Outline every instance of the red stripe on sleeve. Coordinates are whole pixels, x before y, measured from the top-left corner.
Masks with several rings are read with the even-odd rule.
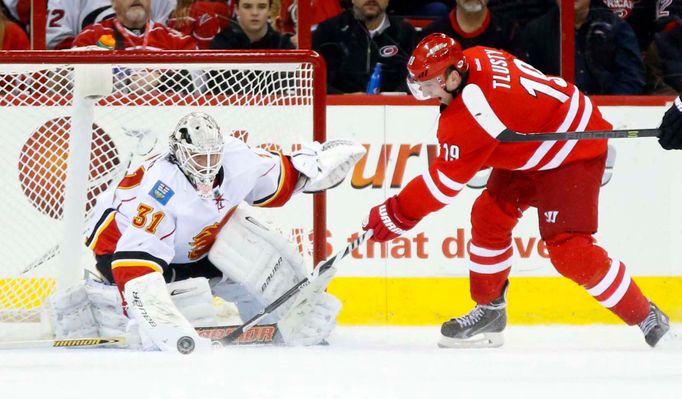
[[[280,187],[277,193],[275,193],[273,198],[269,200],[266,204],[262,205],[264,207],[279,207],[285,204],[290,199],[294,192],[295,187],[299,177],[299,173],[293,166],[288,156],[280,155],[282,161],[281,164],[281,175],[284,180],[280,183]]]
[[[434,198],[427,187],[422,176],[418,176],[409,182],[402,191],[398,194],[397,199],[403,215],[413,220],[420,220],[428,214],[442,209],[445,205]]]

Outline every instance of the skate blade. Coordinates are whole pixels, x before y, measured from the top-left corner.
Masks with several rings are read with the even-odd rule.
[[[659,341],[653,349],[660,350],[671,350],[669,349],[678,350],[682,350],[682,336],[678,330],[672,328],[664,335],[663,335]]]
[[[502,346],[504,343],[503,333],[485,333],[479,334],[467,339],[461,339],[442,336],[437,345],[441,348],[493,348]]]

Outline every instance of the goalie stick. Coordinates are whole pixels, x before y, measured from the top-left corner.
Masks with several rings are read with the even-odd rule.
[[[321,275],[329,270],[336,272],[334,266],[343,258],[349,254],[372,236],[373,230],[368,230],[359,237],[351,242],[341,251],[336,254],[331,258],[321,263],[317,268],[313,276],[304,279],[293,286],[278,298],[260,312],[222,338],[212,341],[216,344],[229,345],[245,333],[254,327],[258,322],[278,308],[307,286],[313,281],[318,279]]]
[[[102,337],[59,339],[25,340],[11,341],[0,342],[0,350],[7,349],[32,349],[55,348],[91,348],[104,346],[111,347],[124,347],[128,344],[125,337],[116,336],[114,337]],[[275,344],[275,335],[278,330],[276,324],[266,324],[262,325],[255,325],[246,333],[229,343],[231,345],[242,345]],[[213,340],[219,340],[241,326],[232,324],[231,326],[197,327],[195,329],[200,336]]]
[[[62,348],[81,348],[107,346],[118,347],[126,346],[126,337],[96,337],[94,338],[83,338],[61,339],[28,340],[18,341],[12,341],[0,342],[0,349],[35,349],[57,347]]]
[[[229,343],[231,345],[246,345],[269,344],[279,343],[274,339],[279,327],[275,324],[264,324],[262,325],[256,325]],[[241,326],[238,325],[234,325],[230,326],[196,327],[195,329],[201,337],[208,338],[214,341],[219,341]]]
[[[544,141],[557,141],[574,140],[597,139],[633,138],[654,137],[659,137],[661,133],[660,129],[639,129],[617,130],[590,131],[570,132],[554,132],[532,133],[519,133],[507,128],[502,131],[496,138],[502,142],[521,142]]]

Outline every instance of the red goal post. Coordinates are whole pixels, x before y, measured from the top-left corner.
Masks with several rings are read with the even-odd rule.
[[[128,166],[141,162],[147,154],[165,150],[168,135],[180,118],[188,112],[201,110],[215,117],[226,134],[235,135],[251,145],[290,151],[302,142],[325,141],[326,107],[326,80],[324,60],[311,50],[250,52],[226,51],[120,52],[85,51],[49,52],[45,51],[0,52],[0,112],[3,116],[3,148],[0,154],[0,192],[3,198],[1,235],[3,265],[0,269],[0,323],[38,321],[42,300],[57,287],[66,286],[81,278],[83,269],[92,266],[92,258],[83,244],[83,234],[96,197],[121,178]],[[325,194],[295,196],[285,210],[263,210],[265,218],[271,220],[293,239],[303,253],[312,254],[315,264],[325,257]]]

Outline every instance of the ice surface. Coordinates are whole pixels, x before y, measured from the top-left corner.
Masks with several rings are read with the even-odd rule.
[[[649,399],[682,398],[682,348],[650,349],[644,341],[638,328],[620,326],[593,326],[509,327],[505,333],[506,346],[495,349],[437,349],[438,327],[339,327],[331,340],[331,345],[306,348],[260,347],[231,347],[187,356],[156,352],[137,352],[109,349],[76,350],[72,349],[14,350],[0,352],[0,394],[2,398],[79,398],[98,399],[161,398],[165,399],[244,398],[528,398],[644,398]]]

